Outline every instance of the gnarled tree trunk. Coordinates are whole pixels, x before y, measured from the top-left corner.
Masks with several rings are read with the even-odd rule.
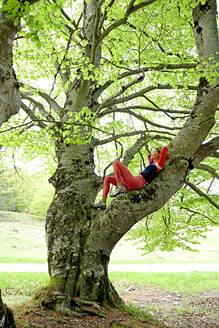
[[[44,304],[50,307],[54,307],[58,310],[64,313],[69,312],[69,305],[72,304],[74,298],[78,297],[83,300],[92,301],[107,305],[114,305],[119,302],[119,298],[108,278],[108,268],[109,257],[111,250],[106,240],[102,246],[100,243],[100,236],[96,224],[95,211],[91,209],[91,202],[95,200],[96,195],[98,191],[100,179],[94,174],[93,145],[67,145],[63,143],[58,143],[57,148],[58,166],[56,172],[50,180],[55,188],[55,194],[54,199],[48,211],[46,223],[47,240],[48,248],[48,261],[49,273],[51,278],[50,287],[51,292],[44,300]],[[60,295],[66,295],[69,299],[68,305],[54,301],[57,295],[60,300]]]

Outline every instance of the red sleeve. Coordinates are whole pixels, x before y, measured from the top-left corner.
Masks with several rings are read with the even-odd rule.
[[[163,146],[160,153],[160,157],[158,163],[161,168],[163,168],[163,167],[165,163],[166,157],[167,151],[168,153],[168,149],[165,145],[164,148]]]

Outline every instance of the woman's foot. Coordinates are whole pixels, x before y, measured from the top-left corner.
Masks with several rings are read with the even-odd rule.
[[[106,208],[106,203],[103,203],[101,200],[96,203],[92,203],[91,207],[97,209],[105,210]]]
[[[127,188],[124,186],[117,186],[114,191],[115,192],[112,192],[110,196],[112,197],[116,197],[118,195],[127,191]]]

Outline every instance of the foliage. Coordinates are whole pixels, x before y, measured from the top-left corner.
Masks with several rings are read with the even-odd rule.
[[[5,168],[0,170],[0,210],[5,210],[19,212],[23,211],[37,215],[45,216],[49,205],[52,199],[54,191],[52,186],[48,182],[45,176],[40,176],[37,174],[33,175],[22,170],[17,168]]]
[[[218,212],[215,207],[210,206],[208,201],[204,198],[199,197],[195,192],[184,186],[176,195],[172,197],[170,201],[160,210],[136,224],[134,228],[127,234],[127,239],[142,241],[144,242],[143,253],[147,254],[158,250],[170,252],[177,248],[181,248],[185,250],[193,250],[195,245],[200,243],[196,240],[201,237],[206,239],[206,233],[214,227],[218,225]],[[212,186],[212,180],[209,173],[197,172],[198,171],[190,173],[194,180],[199,181],[204,178],[204,187],[206,190],[216,202],[218,198],[214,190],[216,190],[216,184]]]
[[[105,167],[115,158],[119,157],[141,137],[147,137],[147,143],[134,157],[129,167],[133,173],[138,174],[147,163],[147,153],[152,147],[170,143],[185,123],[195,100],[197,87],[200,77],[205,76],[212,85],[215,81],[218,64],[211,56],[200,62],[195,44],[191,8],[205,1],[156,1],[150,5],[129,15],[127,1],[104,1],[101,8],[103,20],[96,37],[92,42],[93,52],[89,52],[91,45],[81,17],[84,3],[80,1],[59,0],[50,2],[43,0],[33,6],[13,0],[9,0],[3,7],[10,17],[18,16],[21,20],[21,29],[14,43],[13,58],[17,78],[20,84],[23,111],[2,126],[0,133],[0,143],[3,147],[30,159],[45,157],[52,174],[56,163],[55,152],[55,144],[63,139],[66,144],[78,144],[89,143],[94,140],[100,141],[100,146],[96,148],[96,171],[102,174]],[[170,251],[177,247],[191,249],[190,244],[194,244],[197,236],[204,236],[210,225],[214,226],[216,219],[215,211],[204,199],[197,196],[186,186],[176,194],[166,206],[149,218],[145,218],[146,224],[141,222],[129,235],[135,239],[146,239],[145,252],[151,252],[157,248]],[[51,194],[42,181],[36,183],[37,178],[28,178],[26,184],[19,183],[20,192],[15,182],[2,176],[2,183],[8,199],[17,199],[19,210],[27,208],[37,214],[44,214]],[[211,183],[212,175],[208,172],[196,169],[190,173],[189,180],[196,185],[200,185],[216,201],[215,191],[205,187]],[[84,87],[72,106],[68,105],[70,91],[82,81],[91,92],[83,98]],[[215,126],[205,141],[218,134]],[[101,43],[101,55],[94,60],[95,52]],[[207,158],[204,163],[214,168],[211,158]],[[125,23],[112,28],[117,23],[126,18]],[[139,5],[143,1],[137,0],[134,5]],[[92,98],[95,92],[101,95]]]

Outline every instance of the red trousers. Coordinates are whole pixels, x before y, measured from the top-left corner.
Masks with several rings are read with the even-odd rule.
[[[104,198],[107,198],[110,188],[110,184],[117,186],[117,181],[121,181],[123,185],[127,188],[127,191],[134,190],[138,189],[142,187],[146,184],[146,182],[142,175],[140,174],[136,176],[133,176],[126,166],[122,164],[119,160],[115,160],[113,163],[113,169],[115,174],[115,178],[114,176],[106,176],[104,180],[103,195]]]

